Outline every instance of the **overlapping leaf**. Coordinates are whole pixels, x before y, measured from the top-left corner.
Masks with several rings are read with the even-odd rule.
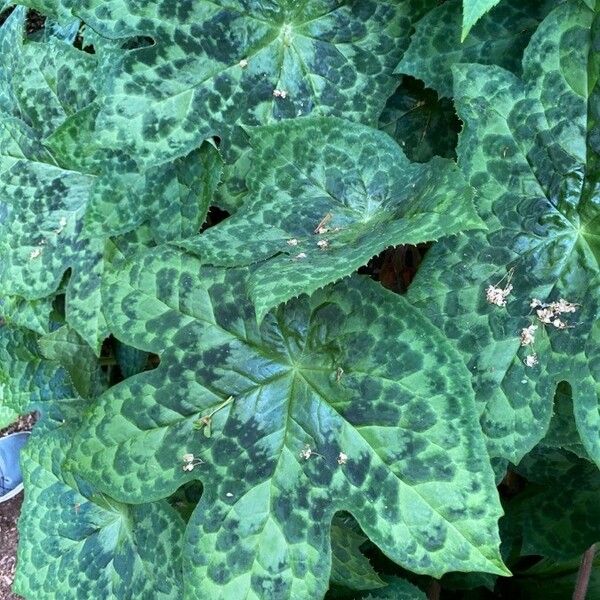
[[[521,551],[522,555],[539,555],[556,560],[567,560],[576,558],[600,539],[600,509],[597,501],[600,490],[600,475],[595,465],[557,450],[548,450],[541,447],[535,449],[532,454],[527,456],[519,467],[519,472],[527,476],[533,482],[522,495],[514,501],[515,507],[511,507],[508,512],[515,517],[521,528],[523,543]]]
[[[0,69],[0,221],[2,229],[0,275],[3,294],[26,300],[12,320],[22,324],[33,306],[48,308],[44,300],[55,293],[67,270],[71,273],[66,289],[66,320],[96,351],[108,333],[101,309],[100,284],[109,258],[109,249],[102,238],[93,237],[97,230],[85,226],[108,195],[112,212],[106,218],[109,230],[127,231],[147,220],[151,226],[154,237],[160,241],[187,237],[197,232],[205,217],[220,176],[220,166],[216,149],[206,146],[177,161],[147,173],[138,173],[129,161],[123,161],[123,155],[102,150],[94,141],[94,131],[86,128],[96,107],[92,102],[102,70],[100,62],[109,61],[110,56],[101,54],[99,59],[57,39],[43,43],[22,42],[24,11],[17,8],[2,29],[2,65]],[[127,177],[117,181],[107,173],[109,165],[122,164]],[[39,310],[35,316],[43,323]]]
[[[59,368],[58,363],[46,360],[42,355],[37,344],[37,336],[29,331],[6,326],[0,326],[0,405],[11,410],[18,415],[32,410],[45,402],[56,399],[67,399],[73,397],[73,390],[69,379],[64,370]]]
[[[250,199],[232,217],[181,246],[202,257],[204,262],[220,265],[239,265],[265,261],[255,271],[250,282],[251,296],[261,317],[272,307],[304,292],[310,292],[351,273],[385,248],[403,243],[418,243],[474,227],[482,226],[473,209],[471,191],[453,162],[438,158],[426,165],[410,163],[397,144],[385,134],[364,126],[329,117],[325,118],[291,120],[251,130],[250,135],[254,149]]]
[[[599,94],[598,15],[582,3],[569,1],[550,13],[533,37],[525,55],[523,80],[498,67],[471,65],[455,67],[456,106],[466,126],[458,146],[459,164],[478,193],[478,209],[489,230],[441,242],[429,253],[409,293],[413,302],[424,309],[450,339],[455,340],[470,368],[483,415],[481,420],[493,456],[517,461],[542,438],[548,428],[556,386],[561,380],[571,383],[575,418],[585,449],[598,463],[600,459],[599,370],[600,237],[600,203],[598,195],[598,106]],[[533,298],[547,304],[562,298],[578,305],[575,313],[563,314],[558,325],[541,323],[531,305]],[[485,301],[489,285],[502,289],[512,284],[505,308]],[[533,345],[521,346],[520,334],[523,327],[537,326]]]
[[[146,40],[114,65],[96,127],[101,145],[123,150],[143,165],[156,165],[186,155],[215,134],[221,138],[221,150],[229,161],[237,160],[227,171],[219,202],[230,209],[237,207],[245,194],[244,177],[251,168],[245,138],[237,127],[263,125],[282,119],[307,115],[333,115],[375,126],[386,101],[399,81],[392,73],[410,39],[413,23],[436,3],[432,0],[352,0],[241,2],[186,1],[176,10],[170,0],[160,2],[124,0],[77,2],[70,0],[29,0],[28,4],[46,12],[72,12],[108,38]],[[119,177],[119,168],[110,171],[114,183]]]
[[[122,501],[138,502],[166,497],[185,482],[199,477],[205,492],[188,525],[186,548],[187,598],[273,597],[318,598],[327,588],[330,565],[329,522],[338,509],[352,513],[366,534],[397,562],[418,572],[438,574],[455,568],[504,573],[497,554],[496,520],[500,512],[471,394],[467,375],[457,356],[432,325],[395,296],[366,279],[353,279],[269,313],[259,328],[252,306],[244,300],[244,271],[203,267],[195,258],[169,249],[142,255],[113,277],[106,295],[109,318],[116,335],[131,345],[162,355],[158,369],[131,378],[104,394],[75,441],[70,463],[101,490]],[[186,453],[194,455],[193,472],[184,471]]]
[[[461,37],[461,42],[465,39],[469,33],[472,27],[476,24],[478,20],[500,2],[500,0],[463,0],[463,23]]]
[[[178,514],[165,502],[128,506],[117,502],[69,476],[65,477],[60,467],[73,432],[70,425],[33,436],[22,456],[25,491],[25,498],[19,523],[20,539],[15,587],[15,591],[26,598],[38,600],[97,598],[155,600],[177,600],[181,598],[182,578],[180,565],[184,525]]]
[[[98,131],[104,142],[117,148],[127,147],[151,165],[186,155],[212,135],[221,135],[226,146],[231,144],[231,128],[237,124],[252,125],[265,124],[270,120],[313,113],[338,115],[374,123],[396,85],[392,72],[408,42],[412,20],[431,4],[424,1],[377,2],[370,0],[340,3],[336,0],[290,2],[286,0],[248,3],[237,0],[226,3],[203,0],[174,5],[170,2],[121,0],[76,2],[72,0],[31,2],[35,7],[56,12],[66,8],[108,38],[152,37],[153,43],[134,49],[116,65],[98,124]]]
[[[444,96],[451,98],[453,90],[452,65],[463,63],[496,64],[520,76],[523,51],[538,25],[559,0],[549,0],[530,2],[519,0],[504,0],[489,13],[484,16],[470,32],[466,40],[461,40],[461,0],[450,0],[441,4],[428,13],[418,22],[414,36],[396,71],[417,77]]]
[[[55,292],[68,268],[72,271],[67,290],[67,319],[95,349],[107,333],[102,315],[99,285],[103,269],[104,243],[87,238],[82,231],[82,221],[92,179],[85,174],[61,168],[43,145],[42,138],[52,132],[66,117],[88,101],[93,89],[90,80],[92,69],[91,58],[60,41],[37,48],[22,43],[24,11],[18,7],[0,30],[0,224],[2,235],[0,242],[0,279],[3,294],[17,296],[36,301],[51,295]]]
[[[330,580],[333,584],[356,590],[370,590],[385,587],[385,583],[379,576],[367,558],[361,551],[361,547],[367,540],[353,520],[344,515],[335,515],[331,527],[331,535],[332,557]]]
[[[380,119],[378,127],[397,141],[408,158],[416,162],[426,162],[437,156],[454,159],[460,124],[452,102],[447,98],[441,98],[432,90],[423,88],[421,84],[410,77],[404,77],[402,83],[388,100]]]

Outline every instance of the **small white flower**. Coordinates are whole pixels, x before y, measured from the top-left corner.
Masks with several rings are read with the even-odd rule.
[[[567,301],[561,297],[558,302],[552,303],[551,306],[555,311],[555,312],[559,314],[566,313],[573,313],[577,311],[577,305]]]
[[[566,329],[567,327],[566,323],[561,320],[562,319],[557,318],[552,321],[552,325],[555,327],[559,329]]]
[[[241,59],[238,64],[242,69],[247,67],[248,65],[248,60],[246,59]]]
[[[543,323],[548,324],[552,323],[554,316],[554,311],[548,308],[537,309],[536,313],[539,319]]]
[[[304,446],[304,447],[300,453],[299,456],[305,460],[309,460],[313,453],[313,452],[309,445],[308,444]]]
[[[326,227],[318,227],[316,231],[317,234],[322,235],[328,232],[330,228]]]
[[[531,354],[533,355],[528,355],[524,360],[524,364],[528,367],[532,367],[538,364],[538,359],[537,354]]]
[[[187,453],[183,455],[183,460],[185,463],[189,463],[194,462],[195,458],[193,454],[191,453]]]
[[[326,240],[322,239],[317,242],[317,246],[322,249],[326,249],[329,245],[329,242]]]
[[[196,465],[193,463],[187,463],[183,465],[182,468],[185,471],[187,471],[192,472]]]
[[[530,307],[533,308],[543,307],[544,305],[539,299],[535,298],[533,298],[530,303]]]
[[[497,306],[502,307],[506,306],[507,301],[506,299],[514,287],[510,284],[505,287],[506,288],[501,288],[491,285],[486,289],[486,299],[489,303]]]
[[[292,239],[287,240],[287,244],[290,246],[294,247],[298,245],[298,243],[299,243],[297,239],[294,238]]]
[[[539,328],[535,325],[530,325],[530,326],[522,329],[520,336],[521,346],[527,346],[533,344],[535,336],[535,331]]]
[[[274,89],[273,92],[273,96],[276,97],[284,99],[287,97],[287,91],[278,89]]]
[[[340,452],[338,456],[338,457],[337,461],[339,465],[343,465],[347,463],[348,456],[345,453],[341,452]]]
[[[234,493],[228,492],[226,493],[226,497],[231,498],[235,495],[232,494]]]
[[[307,257],[306,253],[302,252],[295,256],[296,259],[303,259],[307,258]]]

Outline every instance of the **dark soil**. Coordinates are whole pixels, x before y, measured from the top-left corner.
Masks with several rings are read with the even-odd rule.
[[[14,595],[11,591],[15,571],[18,536],[17,523],[24,495],[20,494],[7,502],[0,504],[0,600],[20,600],[19,596]],[[13,432],[30,430],[35,422],[35,415],[26,415],[14,424],[5,429],[0,431],[0,438]]]

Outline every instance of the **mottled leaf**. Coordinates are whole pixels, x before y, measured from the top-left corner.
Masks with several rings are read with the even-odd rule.
[[[28,329],[41,335],[49,332],[50,326],[50,316],[53,306],[53,298],[49,297],[31,301],[17,296],[8,296],[2,295],[0,298],[0,311],[1,319],[14,326]]]
[[[117,600],[179,600],[181,596],[181,554],[184,525],[177,513],[165,501],[130,506],[117,502],[69,476],[63,476],[60,466],[73,434],[72,427],[65,425],[30,440],[21,458],[26,496],[19,522],[20,541],[14,591],[28,600],[79,600],[83,598],[109,598]]]
[[[521,0],[503,0],[492,11],[481,18],[465,40],[461,40],[462,15],[461,0],[450,0],[438,6],[424,16],[418,23],[410,44],[395,72],[411,75],[424,81],[427,86],[448,97],[453,96],[452,66],[461,63],[495,64],[519,75],[522,69],[521,63],[523,52],[536,28],[552,7],[558,4],[559,0],[534,0],[526,3]]]
[[[264,124],[270,120],[313,113],[332,114],[374,123],[396,85],[392,72],[409,40],[412,19],[421,13],[426,2],[377,2],[370,0],[340,3],[336,1],[249,3],[238,0],[226,3],[203,1],[182,3],[121,0],[105,2],[64,0],[60,2],[33,2],[50,8],[60,6],[68,8],[97,31],[110,38],[150,37],[155,42],[132,50],[115,67],[98,125],[102,141],[116,148],[126,147],[150,165],[186,155],[212,135],[222,136],[225,146],[231,145],[231,129],[235,124],[252,125]],[[273,95],[275,90],[284,91],[283,95]]]
[[[500,2],[500,0],[463,0],[463,23],[461,35],[461,41],[465,40],[471,29],[479,19]]]
[[[409,77],[404,77],[402,83],[388,101],[380,118],[379,128],[387,133],[399,143],[409,160],[417,162],[426,162],[437,156],[454,159],[460,124],[451,101],[446,98],[439,98],[433,90],[424,89],[421,83]]]
[[[65,325],[39,339],[38,344],[42,354],[47,359],[61,365],[69,373],[72,383],[78,394],[84,398],[93,398],[100,394],[107,386],[106,376],[101,370],[100,365],[88,344],[68,325]]]
[[[224,598],[242,594],[249,598],[292,597],[310,599],[322,596],[327,588],[330,566],[329,524],[334,513],[342,509],[352,513],[367,536],[397,562],[418,572],[437,574],[457,568],[505,573],[497,553],[496,523],[500,510],[480,431],[467,375],[458,356],[433,327],[399,297],[362,278],[347,281],[273,311],[258,325],[251,305],[244,300],[244,271],[203,267],[193,257],[170,250],[158,250],[139,257],[113,278],[105,297],[114,334],[129,344],[161,355],[160,367],[127,380],[102,395],[74,444],[70,464],[101,489],[121,501],[137,502],[167,497],[188,480],[200,479],[205,486],[203,496],[188,525],[186,555],[187,599]],[[186,453],[195,455],[191,473],[183,469]]]
[[[514,501],[517,505],[509,510],[509,515],[514,514],[521,525],[523,542],[521,550],[522,555],[539,555],[556,560],[566,560],[578,557],[588,548],[600,539],[600,506],[598,502],[600,491],[600,474],[596,466],[580,459],[569,458],[556,452],[546,452],[540,448],[536,453],[526,458],[519,470],[522,474],[533,476],[536,483],[529,486],[523,494]]]
[[[251,130],[250,137],[255,150],[249,200],[232,217],[181,246],[201,256],[204,262],[219,265],[243,265],[265,260],[253,273],[250,283],[250,292],[260,319],[272,307],[304,292],[309,293],[354,271],[385,248],[403,243],[418,243],[474,227],[482,226],[474,211],[471,191],[453,162],[439,158],[426,165],[410,163],[397,144],[383,133],[331,117],[293,120]]]
[[[46,360],[40,352],[37,341],[37,336],[30,331],[18,329],[4,325],[0,327],[0,406],[6,407],[19,414],[23,414],[32,410],[40,404],[53,399],[71,398],[73,394],[71,384],[66,373],[57,363]]]
[[[361,547],[367,540],[356,524],[351,518],[341,515],[334,515],[331,527],[331,569],[330,580],[333,584],[356,590],[370,590],[386,586],[385,582],[381,579],[370,563],[368,558],[361,551]]]
[[[6,406],[0,405],[0,429],[7,427],[17,420],[19,416],[19,414]]]
[[[100,282],[103,271],[104,242],[88,238],[81,229],[92,179],[85,174],[60,168],[41,140],[73,111],[90,99],[81,95],[90,94],[89,81],[79,75],[89,76],[87,55],[58,40],[44,45],[44,51],[31,50],[37,43],[22,44],[24,9],[18,8],[11,15],[0,31],[0,233],[0,279],[3,294],[39,301],[54,294],[67,270],[72,270],[66,293],[66,319],[96,350],[108,331],[101,313]],[[73,55],[80,62],[73,62]]]
[[[390,577],[385,579],[388,584],[386,587],[376,591],[371,592],[360,597],[366,600],[428,600],[424,592],[414,585],[407,581],[396,577]]]
[[[482,414],[481,421],[492,457],[508,459],[515,463],[543,437],[548,430],[556,387],[561,380],[571,384],[576,424],[585,447],[593,459],[600,463],[600,418],[598,402],[600,375],[600,283],[598,226],[600,222],[598,140],[598,104],[599,94],[598,15],[576,1],[558,6],[538,28],[525,54],[523,80],[498,67],[474,65],[455,67],[456,106],[465,126],[458,146],[459,164],[478,195],[478,210],[489,229],[442,241],[429,252],[408,294],[437,323],[448,338],[455,340],[469,366]],[[532,305],[533,299],[548,304],[562,298],[577,305],[574,312],[558,314],[545,325]],[[510,284],[503,307],[486,300],[491,287],[503,291]],[[535,325],[533,344],[521,345],[522,329]]]

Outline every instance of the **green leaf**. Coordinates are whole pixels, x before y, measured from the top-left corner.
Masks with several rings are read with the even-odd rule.
[[[123,377],[126,378],[130,377],[144,371],[149,359],[149,353],[139,350],[128,345],[115,340],[115,356]]]
[[[540,444],[546,447],[569,450],[581,458],[589,458],[589,457],[582,443],[576,424],[573,409],[573,402],[572,393],[569,385],[562,381],[558,386],[555,394],[553,412],[548,431]]]
[[[102,371],[96,357],[87,343],[67,324],[58,329],[40,338],[38,344],[44,357],[64,367],[70,375],[72,383],[78,394],[84,398],[94,398],[107,388],[106,376]]]
[[[270,313],[259,327],[251,305],[244,301],[244,271],[203,267],[194,257],[165,248],[140,256],[112,278],[105,299],[112,329],[126,343],[161,355],[160,366],[111,388],[100,398],[74,443],[69,464],[101,490],[121,501],[136,502],[167,497],[188,480],[201,479],[205,493],[188,524],[186,549],[187,598],[267,597],[272,593],[310,599],[322,596],[327,588],[330,566],[329,526],[334,512],[348,510],[369,538],[400,564],[415,571],[437,575],[452,569],[506,572],[498,556],[497,519],[501,513],[475,410],[467,374],[459,358],[435,328],[402,300],[366,278],[354,278]],[[193,472],[183,470],[187,452],[195,457]],[[208,438],[202,433],[208,417],[213,434]]]
[[[214,134],[221,136],[224,147],[231,146],[233,126],[265,124],[273,120],[310,114],[331,114],[374,123],[396,85],[392,72],[409,40],[412,22],[431,2],[376,2],[372,0],[340,3],[336,0],[294,3],[285,2],[249,5],[241,0],[218,4],[204,0],[187,5],[181,12],[167,2],[112,0],[100,11],[71,0],[44,3],[48,8],[67,7],[94,29],[109,38],[150,37],[155,43],[129,51],[114,67],[97,126],[103,143],[117,149],[126,148],[135,156],[152,165],[186,155]],[[284,91],[283,95],[273,95],[274,90]]]
[[[22,455],[25,497],[19,524],[20,539],[14,590],[27,600],[79,600],[83,598],[101,598],[153,600],[180,600],[182,591],[180,564],[184,524],[175,511],[165,501],[129,506],[119,503],[70,477],[63,477],[60,466],[73,432],[71,427],[63,426],[46,434],[33,436]]]
[[[439,98],[434,91],[423,88],[422,84],[409,77],[404,77],[402,83],[388,101],[379,121],[379,128],[387,133],[399,143],[409,160],[417,162],[426,162],[437,156],[454,159],[460,124],[451,101],[446,98]]]
[[[109,151],[98,143],[98,132],[94,129],[99,105],[93,104],[69,118],[47,140],[47,146],[63,167],[82,171],[95,176],[85,217],[86,232],[99,236],[124,234],[143,224],[150,228],[153,237],[158,243],[190,237],[198,232],[205,219],[221,177],[222,161],[215,147],[207,143],[183,157],[143,172],[129,156],[123,153]]]
[[[450,0],[438,6],[428,13],[417,23],[415,34],[396,71],[413,76],[424,81],[426,85],[444,96],[451,97],[453,93],[452,66],[462,63],[496,64],[518,75],[522,72],[521,64],[523,51],[539,24],[559,0],[552,0],[525,2],[521,0],[504,0],[488,14],[483,17],[472,30],[466,40],[461,40],[461,0]]]
[[[370,590],[382,587],[386,585],[371,565],[367,557],[362,553],[360,548],[367,540],[354,521],[350,518],[339,514],[334,516],[331,528],[331,557],[332,561],[330,579],[333,584],[346,587],[355,590]]]
[[[533,485],[515,500],[516,508],[509,509],[509,515],[515,513],[521,524],[523,542],[521,555],[538,555],[557,560],[566,560],[578,557],[588,548],[600,539],[600,507],[598,503],[598,497],[600,493],[600,474],[596,466],[580,459],[572,459],[553,452],[546,453],[541,449],[536,453],[525,459],[523,467],[519,466],[519,471],[526,475],[533,473],[535,478],[543,484]]]
[[[66,373],[57,363],[46,360],[40,352],[37,342],[37,336],[29,331],[15,328],[4,325],[0,327],[0,406],[8,408],[15,413],[22,414],[32,410],[40,404],[55,399],[71,398],[73,395],[72,386]]]
[[[49,332],[50,326],[50,317],[53,307],[53,298],[51,297],[31,301],[17,296],[3,296],[0,299],[0,314],[2,319],[16,327],[25,328],[42,335]]]
[[[463,24],[461,36],[461,42],[465,40],[471,29],[479,19],[499,3],[500,0],[463,0]]]
[[[408,294],[412,302],[424,311],[460,349],[472,373],[476,396],[482,411],[481,421],[491,455],[517,462],[547,433],[554,394],[558,383],[565,380],[572,387],[575,418],[583,444],[591,457],[600,464],[600,415],[598,410],[600,331],[600,239],[597,234],[600,217],[598,194],[598,98],[599,57],[594,40],[598,33],[598,16],[576,2],[560,5],[541,24],[525,54],[523,79],[494,66],[466,65],[455,68],[456,105],[465,126],[458,146],[459,164],[478,195],[478,212],[488,227],[488,232],[468,232],[463,236],[442,241],[428,253]],[[562,298],[578,305],[575,312],[560,315],[567,328],[542,323],[531,305],[533,298],[549,304]],[[485,301],[489,285],[504,289],[513,274],[505,308]],[[533,345],[521,347],[520,332],[531,324],[537,326]],[[528,366],[523,361],[535,353],[540,364]]]
[[[365,600],[428,600],[424,592],[414,585],[407,581],[396,577],[391,577],[386,579],[389,583],[385,588],[370,593],[361,597]]]
[[[6,428],[13,423],[19,418],[19,414],[6,406],[0,405],[0,429]]]
[[[96,350],[108,332],[101,312],[100,281],[104,268],[103,259],[104,245],[102,241],[89,239],[81,229],[92,179],[88,175],[58,167],[53,157],[43,146],[42,137],[51,132],[67,115],[89,100],[90,91],[84,78],[89,75],[87,54],[79,52],[62,42],[43,44],[41,53],[31,49],[39,44],[23,45],[22,32],[25,10],[17,7],[0,31],[0,137],[0,257],[0,278],[3,294],[39,302],[55,293],[66,271],[71,268],[71,276],[66,291],[66,319]],[[73,64],[73,55],[80,61]]]
[[[439,158],[426,165],[410,163],[397,144],[382,132],[331,117],[325,118],[288,120],[278,124],[250,130],[250,138],[254,149],[252,178],[249,182],[250,194],[246,203],[229,219],[180,246],[201,256],[204,262],[219,265],[243,265],[262,261],[250,279],[250,294],[257,308],[259,319],[272,307],[304,292],[309,293],[354,271],[388,246],[427,241],[470,228],[483,226],[472,207],[472,193],[453,162]]]

